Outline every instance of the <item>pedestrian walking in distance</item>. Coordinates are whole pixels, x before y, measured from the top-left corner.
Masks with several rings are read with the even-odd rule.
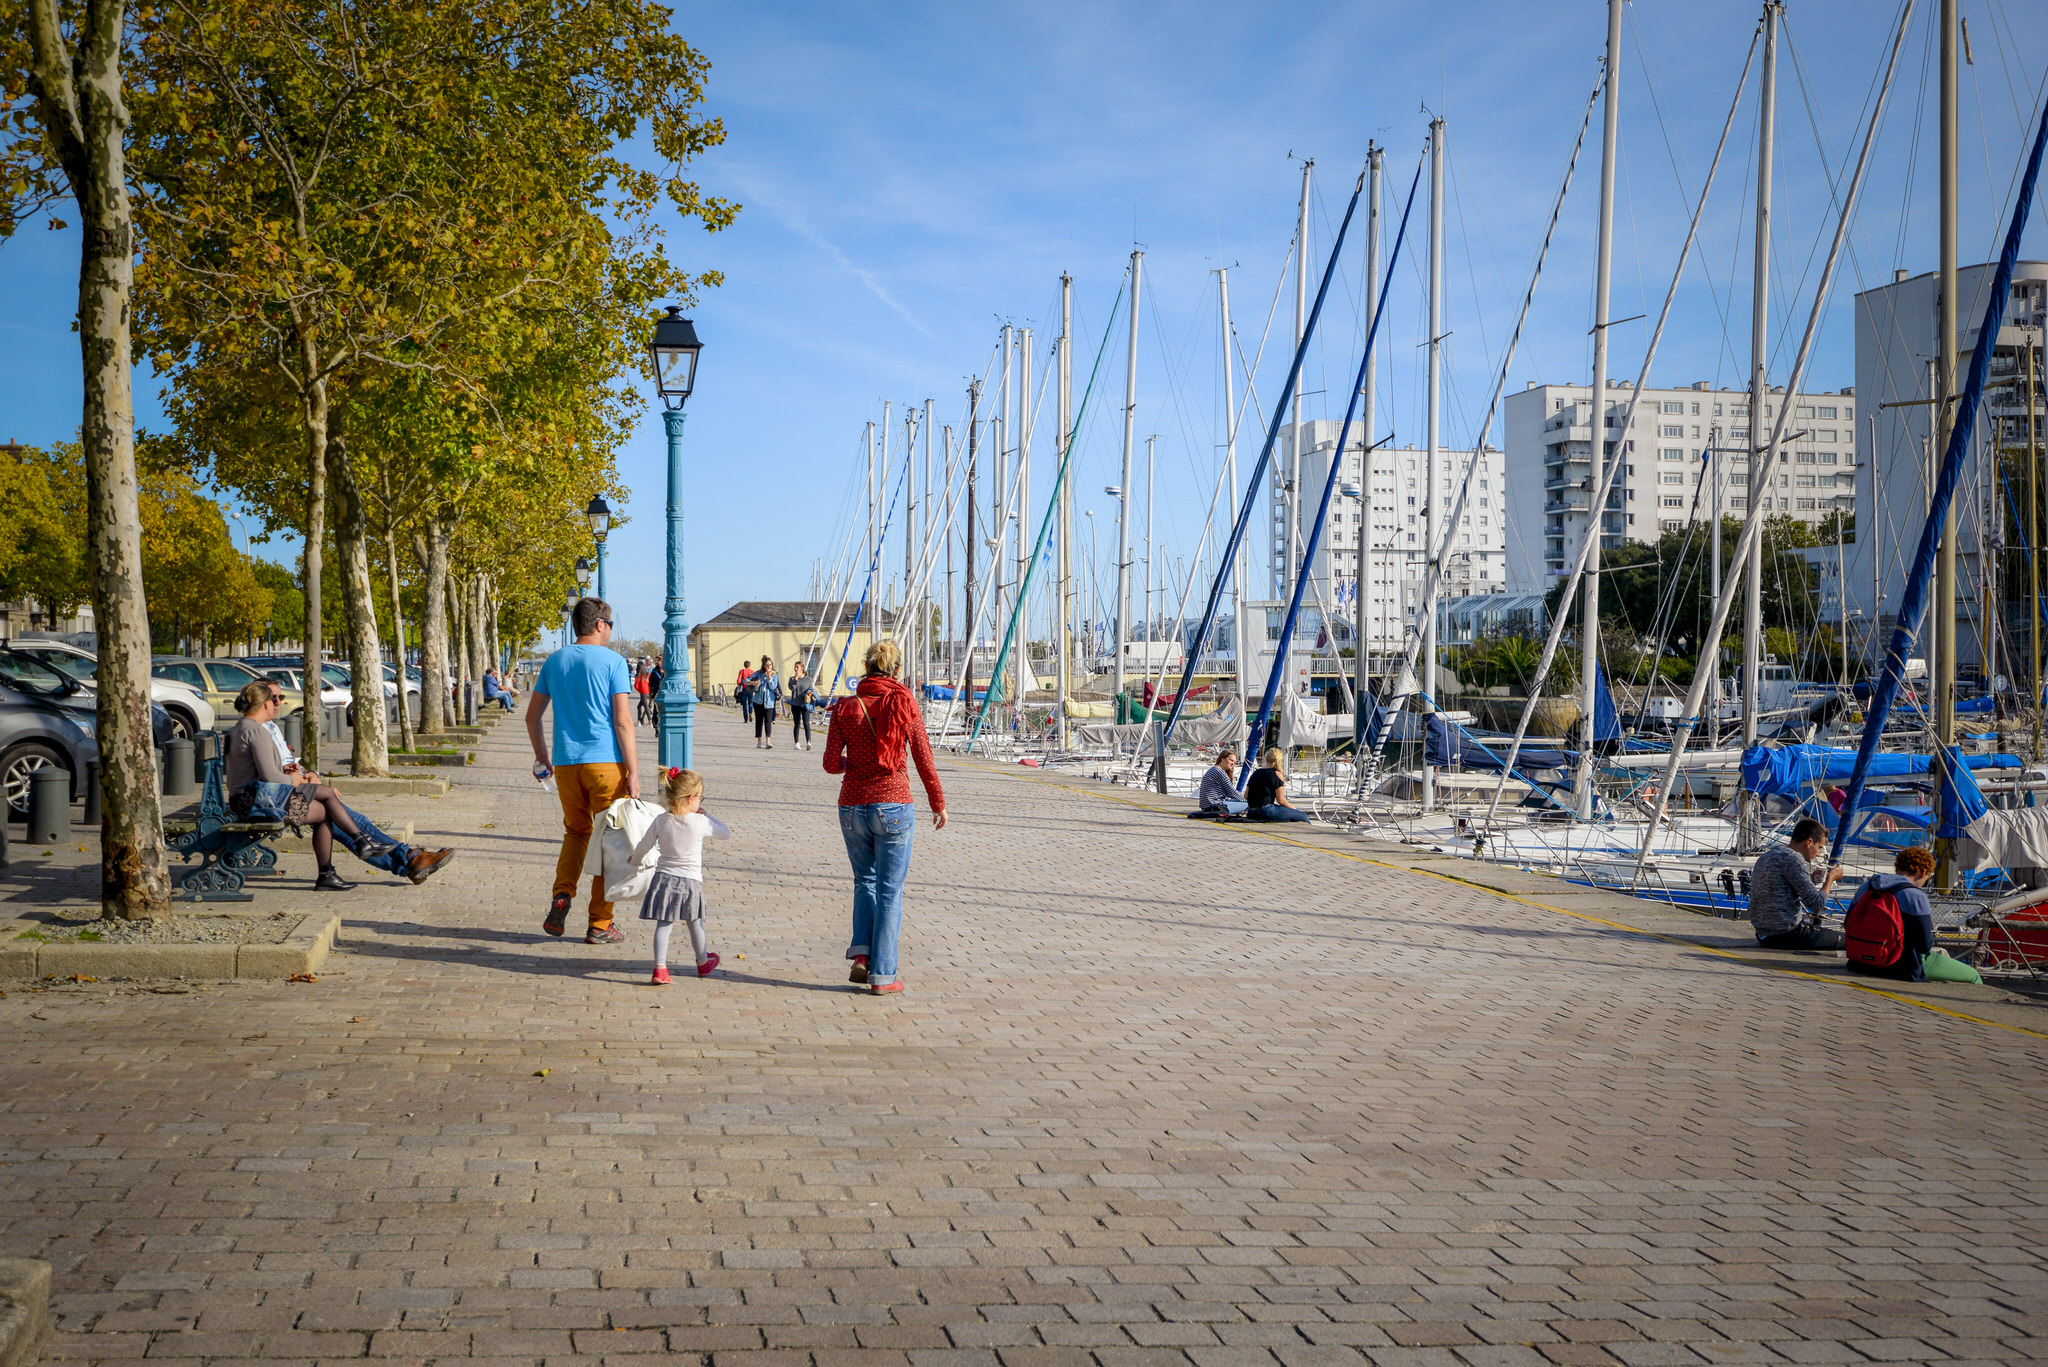
[[[671,980],[668,964],[669,940],[678,921],[687,927],[695,958],[697,977],[707,977],[718,967],[721,956],[708,950],[704,921],[705,901],[702,886],[702,846],[705,838],[728,839],[733,832],[715,817],[700,811],[704,785],[700,776],[692,770],[670,767],[661,773],[661,799],[666,810],[655,819],[632,853],[634,866],[657,846],[660,852],[652,882],[642,901],[641,918],[654,922],[654,962],[651,985],[668,985]]]
[[[772,659],[764,657],[761,669],[754,675],[752,701],[754,709],[757,748],[773,748],[772,737],[781,694],[780,682]]]
[[[788,698],[792,714],[792,746],[807,751],[811,749],[810,711],[817,694],[803,661],[799,659],[793,662],[792,672],[787,685]]]
[[[915,816],[907,774],[909,763],[914,761],[938,830],[947,824],[944,798],[921,714],[909,689],[897,677],[903,657],[895,642],[879,641],[866,651],[863,676],[853,695],[834,705],[822,764],[826,772],[843,775],[839,803],[840,826],[853,874],[852,938],[845,956],[852,964],[850,980],[879,995],[904,991],[898,975],[898,942],[902,918],[902,895],[910,864]]]
[[[596,817],[622,796],[639,797],[631,679],[624,657],[611,648],[613,609],[600,598],[578,599],[571,616],[576,642],[549,655],[533,687],[525,722],[535,758],[535,778],[555,777],[565,830],[543,930],[550,936],[563,936]],[[613,925],[613,906],[605,900],[602,876],[592,876],[586,943],[618,943],[624,937]],[[554,715],[552,747],[543,732],[543,720],[552,705]]]
[[[750,697],[753,672],[751,659],[741,663],[735,683],[735,697],[741,712],[743,722],[750,722],[752,718]]]

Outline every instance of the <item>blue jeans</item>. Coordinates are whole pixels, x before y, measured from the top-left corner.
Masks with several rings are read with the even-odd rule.
[[[1250,819],[1267,821],[1290,822],[1308,822],[1313,819],[1303,810],[1272,803],[1250,809],[1247,813]]]
[[[911,803],[880,803],[843,806],[838,809],[842,834],[853,873],[854,893],[851,942],[845,957],[868,956],[869,984],[884,985],[897,978],[897,945],[902,919],[902,894],[910,863],[916,811]]]
[[[362,835],[372,840],[392,844],[390,853],[373,860],[363,861],[372,866],[394,874],[404,875],[414,852],[412,847],[397,841],[379,829],[368,817],[344,805],[344,810],[352,817]],[[358,843],[357,838],[346,833],[338,825],[333,828],[334,841],[355,854]]]

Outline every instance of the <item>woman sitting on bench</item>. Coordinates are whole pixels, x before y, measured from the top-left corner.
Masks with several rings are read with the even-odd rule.
[[[251,680],[236,697],[236,707],[242,718],[228,734],[224,780],[231,810],[238,820],[277,820],[292,828],[309,827],[319,872],[315,885],[318,889],[344,891],[356,886],[342,879],[332,867],[333,830],[338,827],[356,841],[356,856],[366,861],[391,853],[392,845],[364,838],[335,790],[303,772],[288,774],[280,760],[277,745],[265,725],[278,715],[285,696],[281,686],[271,679]]]

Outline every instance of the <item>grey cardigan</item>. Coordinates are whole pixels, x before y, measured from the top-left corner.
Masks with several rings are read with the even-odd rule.
[[[227,793],[234,794],[256,781],[292,784],[293,777],[285,773],[278,757],[277,747],[263,723],[244,717],[228,732],[224,781]]]

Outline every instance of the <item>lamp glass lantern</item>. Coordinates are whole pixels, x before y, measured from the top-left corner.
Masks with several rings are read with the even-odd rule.
[[[595,539],[601,543],[606,539],[612,518],[611,512],[602,494],[592,499],[584,514]]]
[[[587,589],[592,579],[593,569],[591,561],[586,557],[579,557],[576,562],[574,571],[576,580],[580,588]]]
[[[691,320],[682,317],[679,306],[669,306],[661,319],[657,321],[649,348],[657,392],[666,407],[679,409],[692,392],[698,355],[702,349]]]

